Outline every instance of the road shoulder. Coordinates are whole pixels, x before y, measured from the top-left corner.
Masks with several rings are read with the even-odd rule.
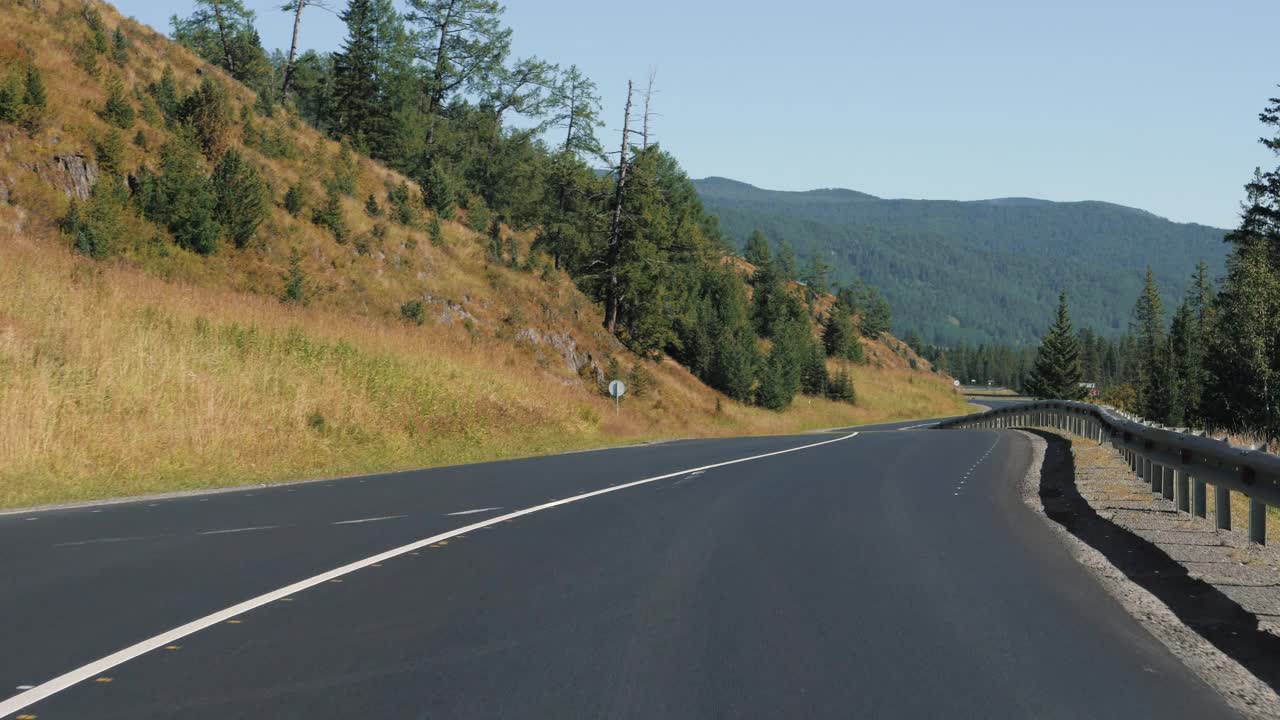
[[[1070,441],[1055,434],[1018,431],[1031,441],[1033,458],[1021,482],[1021,500],[1051,528],[1072,554],[1128,612],[1196,674],[1219,693],[1233,709],[1248,718],[1280,718],[1280,698],[1272,688],[1280,679],[1280,654],[1275,653],[1277,637],[1258,629],[1257,621],[1210,584],[1189,575],[1186,567],[1141,535],[1142,529],[1124,527],[1124,519],[1107,513],[1102,495],[1092,492],[1098,482],[1096,462],[1077,469]],[[1255,672],[1272,681],[1265,683]]]

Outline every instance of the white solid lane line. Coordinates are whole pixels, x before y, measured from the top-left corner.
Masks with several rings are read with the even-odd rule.
[[[458,516],[482,513],[502,509],[501,505],[496,507],[491,507],[460,511],[446,514],[448,516]]]
[[[396,515],[394,516],[385,516],[359,519],[335,522],[331,524],[335,525],[343,525],[358,524],[396,519],[406,517],[405,515]]]
[[[136,536],[132,537],[103,538],[54,544],[53,547],[70,547],[97,544],[105,544],[123,542],[145,539],[145,536]]]
[[[214,530],[198,533],[201,535],[212,535],[227,534],[272,529],[279,527],[278,525],[269,525],[267,526],[260,526],[240,528]]]
[[[791,453],[843,441],[855,437],[859,433],[854,432],[841,437],[792,448],[736,459],[647,478],[515,511],[433,536],[348,564],[245,601],[130,646],[45,682],[0,703],[0,718],[13,714],[57,693],[153,650],[262,606],[390,559],[419,550],[432,544],[516,518],[594,497],[687,474]]]

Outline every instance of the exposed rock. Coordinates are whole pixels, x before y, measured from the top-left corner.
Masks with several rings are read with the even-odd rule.
[[[69,155],[55,156],[48,162],[37,162],[29,168],[43,179],[64,192],[67,196],[84,200],[89,198],[91,191],[99,176],[98,166],[80,153]]]
[[[590,358],[589,354],[579,353],[576,341],[568,333],[548,332],[545,337],[545,341],[561,354],[570,370],[575,373],[579,371],[582,366],[588,362]]]
[[[2,180],[0,180],[0,205],[8,205],[10,196],[7,184]]]
[[[525,342],[536,345],[542,344],[543,340],[541,334],[535,329],[530,327],[519,330],[515,335],[516,342]]]
[[[459,320],[464,321],[468,320],[475,322],[475,317],[460,305],[446,300],[444,308],[437,318],[438,322],[447,326],[451,326],[455,320]]]

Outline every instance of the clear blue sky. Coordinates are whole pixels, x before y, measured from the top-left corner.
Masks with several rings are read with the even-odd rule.
[[[603,3],[598,0],[526,0],[508,2],[506,21],[514,30],[514,52],[579,66],[600,85],[605,102],[607,143],[615,145],[627,78],[643,82],[651,66],[657,70],[657,137],[694,178],[717,174],[773,189],[850,188],[885,197],[957,199],[1027,196],[1057,200],[1104,200],[1146,209],[1177,221],[1233,226],[1246,182],[1255,166],[1275,163],[1255,139],[1264,131],[1255,118],[1280,81],[1274,50],[1280,7],[1276,0],[1078,0],[1067,2],[1004,0],[887,2],[715,0],[651,0]],[[291,18],[278,9],[283,0],[249,0],[266,48],[288,47]],[[332,50],[342,41],[343,27],[334,15],[309,8],[302,46]],[[171,12],[188,13],[187,3],[119,0],[121,11],[166,32]]]

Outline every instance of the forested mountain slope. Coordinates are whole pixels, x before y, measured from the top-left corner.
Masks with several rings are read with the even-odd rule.
[[[951,345],[963,342],[1025,343],[1035,341],[1062,288],[1068,290],[1077,322],[1109,334],[1122,333],[1149,264],[1172,305],[1189,283],[1188,268],[1205,259],[1214,274],[1220,274],[1228,247],[1221,241],[1225,231],[1200,225],[1174,223],[1144,211],[1102,202],[1059,203],[1023,197],[970,202],[884,199],[851,190],[769,191],[720,177],[694,181],[708,210],[719,216],[723,230],[740,244],[756,228],[774,241],[787,240],[803,261],[816,255],[833,266],[833,278],[844,283],[858,277],[880,288],[893,306],[895,331],[918,331],[926,342]]]
[[[194,48],[213,42],[216,63],[95,1],[0,2],[0,45],[0,506],[481,460],[657,437],[797,431],[902,416],[951,414],[965,407],[945,379],[892,337],[860,339],[868,364],[827,361],[853,378],[856,404],[785,388],[780,412],[758,406],[758,385],[773,343],[751,332],[739,337],[741,397],[719,393],[667,353],[677,347],[671,322],[713,351],[724,332],[706,333],[695,315],[653,311],[639,292],[627,299],[618,335],[608,333],[590,279],[564,271],[570,251],[599,252],[599,228],[566,217],[578,191],[555,182],[592,182],[537,137],[496,124],[493,111],[458,96],[398,127],[377,119],[372,128],[407,143],[431,128],[436,153],[421,162],[401,145],[379,146],[377,134],[342,133],[336,95],[316,119],[314,72],[333,59],[298,68],[297,96],[276,94],[281,76],[266,60],[250,23],[234,29],[235,74],[222,66],[216,38],[193,21],[180,26]],[[751,292],[742,273],[726,269],[718,238],[707,238],[689,263],[670,264],[676,277],[712,278],[734,298]],[[698,216],[696,195],[671,158],[654,150],[635,167],[664,169],[662,180],[686,195],[685,216]],[[389,2],[356,0],[347,8],[383,12],[380,33],[404,21]],[[600,383],[615,376],[631,384],[618,416]],[[667,211],[667,196],[636,193],[649,217]],[[793,322],[816,336],[818,320],[809,304],[790,302],[807,313]],[[671,244],[692,236],[650,234],[647,239]],[[548,217],[561,241],[547,251]],[[391,153],[416,162],[392,168]],[[601,208],[583,207],[581,216],[593,221]],[[357,30],[370,23],[347,12]]]

